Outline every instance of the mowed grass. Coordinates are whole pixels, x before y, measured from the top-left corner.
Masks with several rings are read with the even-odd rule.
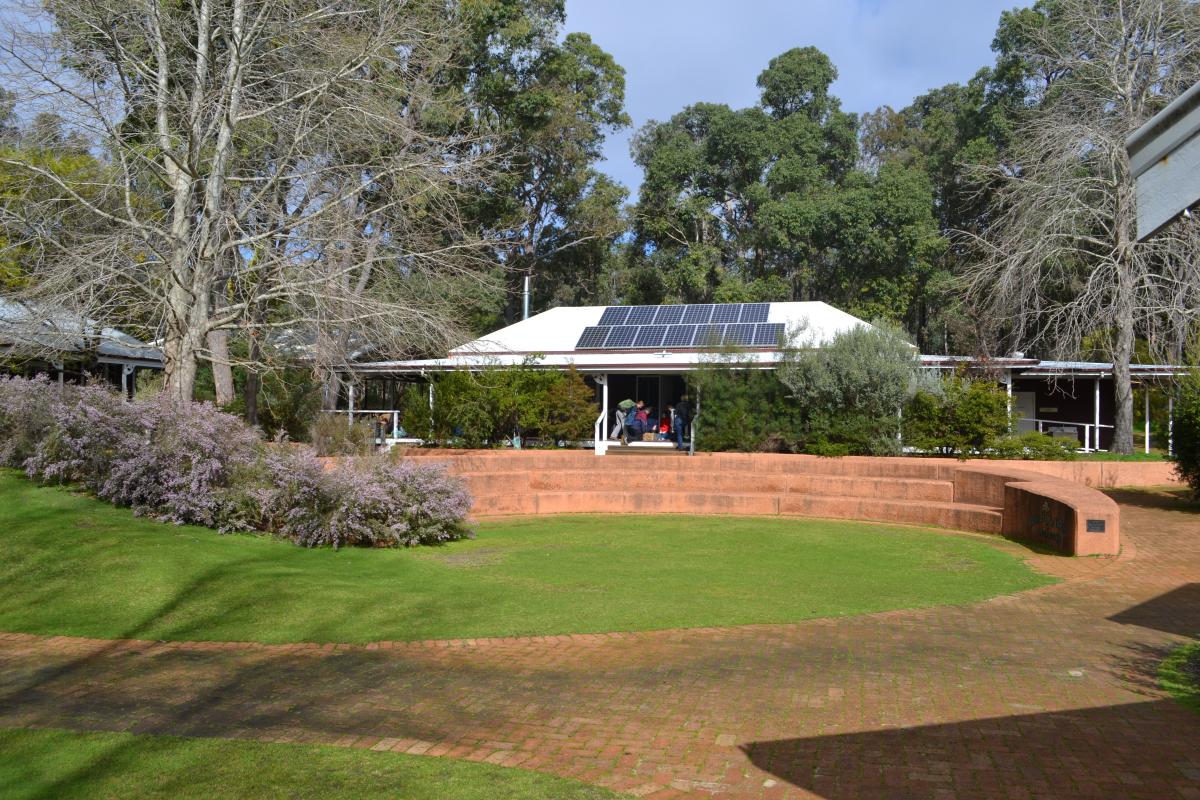
[[[1181,703],[1200,714],[1200,641],[1176,648],[1159,666],[1158,675],[1160,685]]]
[[[305,549],[261,536],[219,534],[211,530],[157,523],[60,488],[37,487],[10,471],[0,473],[0,630],[112,638],[281,642],[358,642],[621,631],[786,622],[904,608],[968,603],[1053,582],[984,539],[897,526],[820,520],[663,516],[592,516],[529,518],[478,525],[478,539],[413,550]]]
[[[257,800],[395,800],[526,800],[531,797],[552,800],[600,800],[619,797],[606,790],[543,774],[464,761],[324,746],[275,744],[246,741],[147,736],[118,733],[78,733],[50,730],[0,730],[0,797],[4,800],[208,800],[253,798]]]

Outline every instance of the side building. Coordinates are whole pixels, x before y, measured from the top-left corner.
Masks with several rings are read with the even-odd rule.
[[[63,309],[46,309],[0,297],[0,373],[31,376],[43,374],[60,383],[99,379],[121,389],[128,397],[133,395],[139,373],[146,370],[161,371],[164,365],[161,351],[121,330],[73,315]]]

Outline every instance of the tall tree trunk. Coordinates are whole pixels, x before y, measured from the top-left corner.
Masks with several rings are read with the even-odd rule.
[[[323,370],[321,378],[322,388],[322,409],[326,411],[331,411],[336,410],[340,394],[340,381],[337,372],[333,370]]]
[[[1117,333],[1113,351],[1114,413],[1114,436],[1111,451],[1121,454],[1133,454],[1133,410],[1134,402],[1130,368],[1134,347],[1134,331],[1132,290],[1122,271],[1121,285],[1118,289]]]
[[[232,369],[229,359],[228,336],[228,331],[222,330],[209,331],[207,341],[214,381],[216,400],[218,406],[224,408],[230,406],[235,400],[235,390]]]
[[[187,402],[193,399],[195,380],[197,369],[197,350],[193,337],[185,333],[168,336],[164,344],[163,352],[164,360],[164,391],[176,402]]]

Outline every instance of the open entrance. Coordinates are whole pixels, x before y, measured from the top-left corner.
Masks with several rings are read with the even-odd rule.
[[[610,374],[608,378],[609,382],[609,426],[613,425],[615,409],[618,403],[625,399],[645,401],[648,407],[652,407],[652,415],[656,418],[667,412],[668,406],[673,407],[686,389],[686,383],[682,375],[650,375]]]

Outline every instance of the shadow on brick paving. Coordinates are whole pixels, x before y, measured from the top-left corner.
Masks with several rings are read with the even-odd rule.
[[[1188,583],[1109,617],[1109,621],[1139,626],[1177,635],[1200,638],[1200,583]]]
[[[1162,800],[1195,797],[1200,790],[1200,717],[1168,699],[1096,708],[1009,716],[971,721],[840,735],[755,742],[740,748],[757,767],[788,783],[830,800],[923,800],[934,797],[979,800],[1019,797],[1050,798],[1122,798],[1126,800]]]

